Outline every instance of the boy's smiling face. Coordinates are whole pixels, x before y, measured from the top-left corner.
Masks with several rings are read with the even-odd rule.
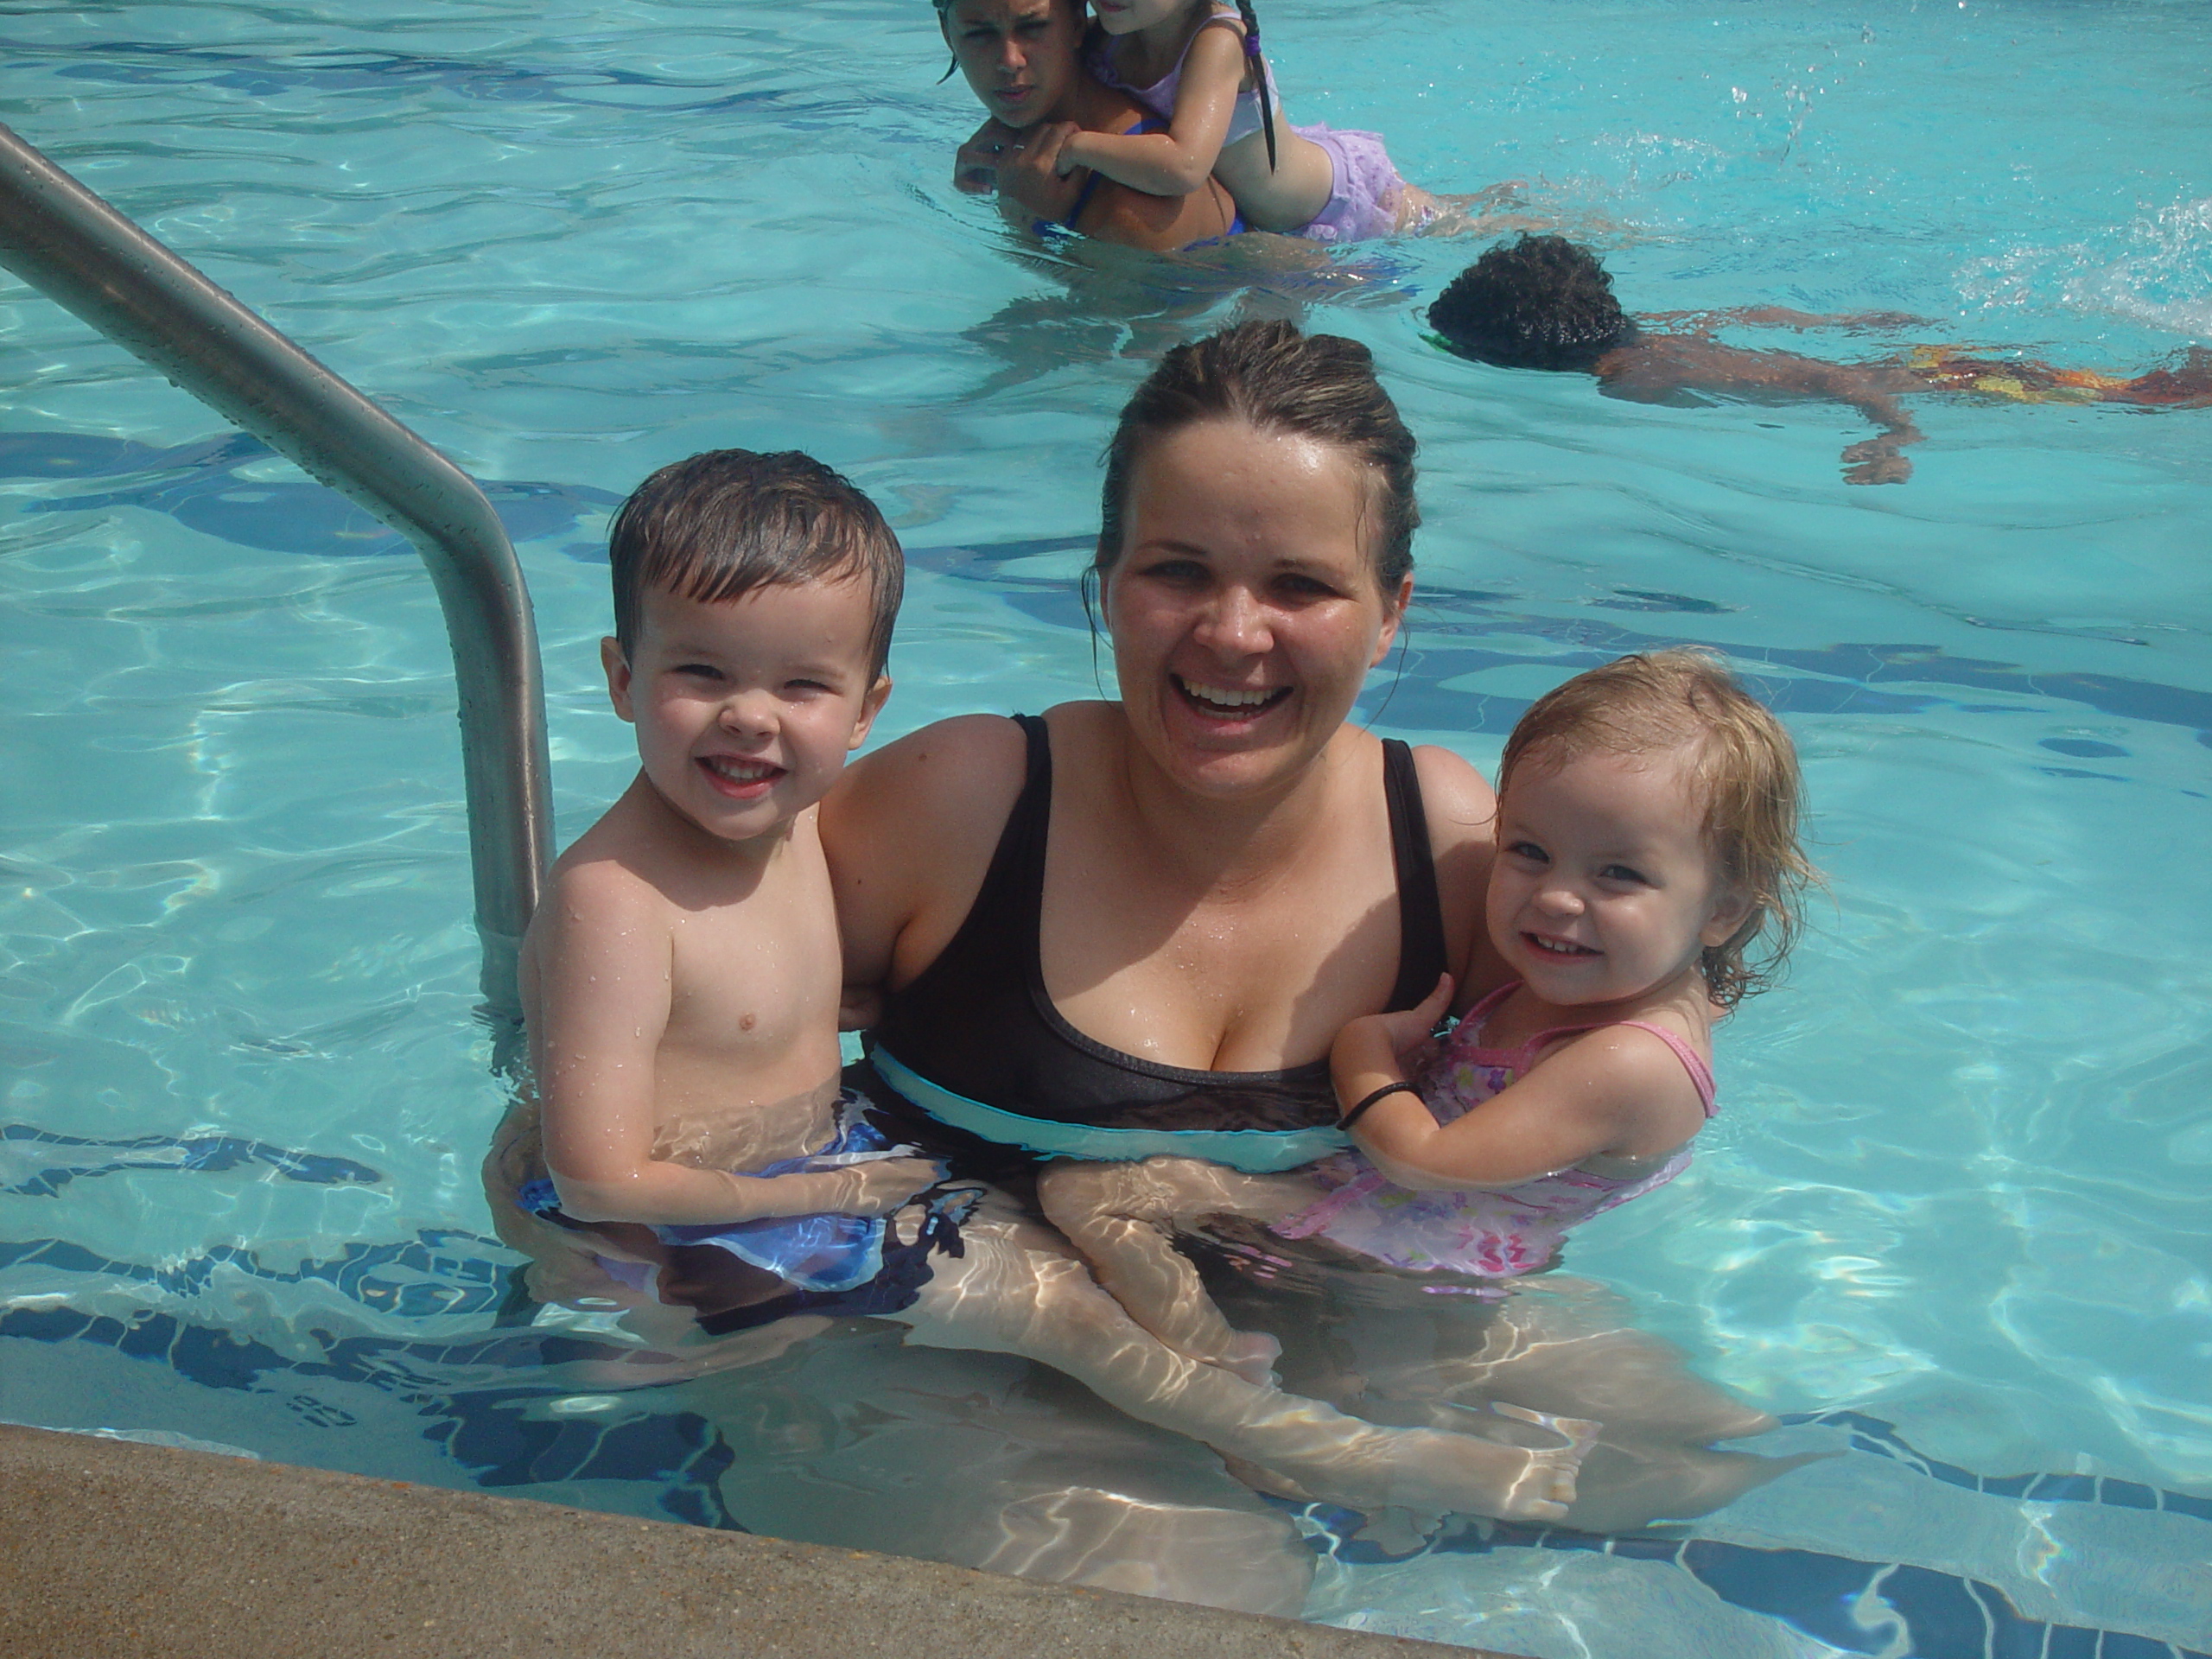
[[[635,724],[644,775],[672,809],[717,839],[739,842],[782,832],[833,785],[849,753],[863,741],[891,683],[870,673],[871,594],[866,577],[832,582],[810,582],[757,587],[733,601],[703,602],[657,588],[641,594],[637,636],[628,659],[612,637],[601,642],[611,698],[619,715]]]

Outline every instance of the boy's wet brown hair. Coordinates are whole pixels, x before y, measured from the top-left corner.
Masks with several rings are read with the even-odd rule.
[[[643,594],[655,588],[708,604],[733,601],[759,587],[865,580],[873,602],[868,645],[870,681],[883,675],[903,591],[904,558],[897,538],[871,500],[843,476],[803,453],[727,449],[703,453],[661,468],[646,479],[616,512],[609,533],[616,637],[626,661],[635,646]]]
[[[1109,575],[1123,551],[1126,505],[1136,460],[1147,446],[1184,428],[1218,418],[1239,417],[1260,431],[1300,435],[1341,448],[1370,469],[1370,505],[1375,515],[1374,571],[1385,601],[1394,601],[1402,581],[1412,569],[1411,538],[1421,520],[1414,493],[1416,442],[1375,374],[1372,355],[1363,345],[1326,334],[1306,336],[1288,321],[1243,323],[1172,349],[1125,406],[1106,453],[1101,531],[1092,568],[1101,578]]]
[[[1741,685],[1717,652],[1681,647],[1624,657],[1577,676],[1531,704],[1509,737],[1499,767],[1498,791],[1502,798],[1522,767],[1550,769],[1589,754],[1636,755],[1687,746],[1694,747],[1693,777],[1704,798],[1703,834],[1727,879],[1749,893],[1755,907],[1730,940],[1703,950],[1700,965],[1712,1000],[1727,1009],[1776,982],[1801,929],[1802,892],[1821,877],[1801,849],[1802,781],[1794,744],[1782,723]]]

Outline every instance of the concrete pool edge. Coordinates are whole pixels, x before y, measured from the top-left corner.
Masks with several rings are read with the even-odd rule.
[[[147,1659],[376,1654],[402,1659],[481,1653],[560,1654],[579,1659],[680,1659],[743,1651],[750,1659],[839,1659],[949,1651],[969,1659],[1203,1656],[1207,1659],[1373,1659],[1478,1651],[1100,1591],[1049,1585],[935,1563],[566,1508],[558,1505],[12,1425],[0,1425],[0,1557],[10,1563],[10,1595],[0,1599],[0,1650],[65,1659],[127,1652]]]

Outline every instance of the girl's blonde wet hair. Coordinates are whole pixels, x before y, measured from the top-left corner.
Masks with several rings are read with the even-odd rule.
[[[1522,766],[1549,769],[1588,754],[1633,755],[1684,747],[1694,748],[1693,775],[1704,799],[1703,833],[1727,878],[1750,893],[1755,906],[1741,927],[1723,944],[1705,949],[1700,963],[1713,1001],[1727,1009],[1776,982],[1801,928],[1802,892],[1821,878],[1799,846],[1802,784],[1794,744],[1779,721],[1743,688],[1717,652],[1684,647],[1628,656],[1575,677],[1535,702],[1516,724],[1505,746],[1497,779],[1501,797]]]

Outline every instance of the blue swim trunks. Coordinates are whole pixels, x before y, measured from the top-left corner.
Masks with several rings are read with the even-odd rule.
[[[826,1212],[724,1224],[654,1225],[582,1222],[560,1212],[555,1183],[543,1177],[525,1183],[516,1194],[521,1208],[563,1227],[603,1236],[624,1249],[626,1256],[598,1258],[608,1274],[635,1289],[652,1291],[664,1304],[691,1307],[708,1334],[724,1334],[805,1312],[854,1317],[891,1313],[912,1304],[931,1276],[932,1255],[963,1255],[958,1226],[978,1197],[974,1187],[933,1187],[913,1200],[926,1212],[913,1242],[899,1243],[886,1218]],[[840,1100],[838,1132],[820,1151],[740,1173],[766,1177],[836,1168],[889,1158],[918,1156],[913,1147],[895,1144],[863,1117],[867,1099],[849,1090]]]

